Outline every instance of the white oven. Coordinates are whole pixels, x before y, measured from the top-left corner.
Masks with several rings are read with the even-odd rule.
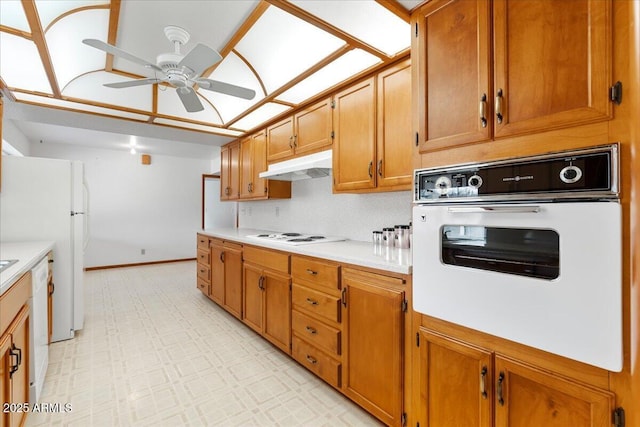
[[[413,258],[414,308],[418,312],[613,371],[622,370],[621,207],[618,198],[618,158],[617,144],[591,149],[489,163],[416,171],[413,219]]]

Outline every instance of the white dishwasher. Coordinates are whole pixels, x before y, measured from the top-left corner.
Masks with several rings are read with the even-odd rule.
[[[48,287],[47,283],[48,275],[48,257],[44,257],[32,270],[32,290],[31,319],[31,335],[30,333],[32,351],[30,359],[30,399],[31,403],[35,403],[39,401],[48,365]]]

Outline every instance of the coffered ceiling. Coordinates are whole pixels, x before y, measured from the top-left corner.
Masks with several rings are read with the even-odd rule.
[[[228,0],[171,1],[165,0],[1,0],[0,5],[0,87],[5,97],[17,104],[90,114],[94,116],[122,120],[157,128],[187,130],[224,137],[222,142],[250,131],[330,91],[339,84],[406,55],[409,49],[411,37],[408,13],[422,1],[369,0]],[[84,39],[98,39],[154,65],[159,54],[174,52],[175,46],[165,35],[164,28],[170,25],[181,27],[191,36],[181,49],[182,55],[188,54],[199,42],[221,53],[222,60],[206,67],[200,76],[250,89],[256,92],[254,99],[244,99],[193,86],[203,107],[203,111],[187,112],[174,87],[165,82],[115,89],[103,84],[128,82],[144,78],[156,79],[160,76],[156,69],[144,66],[121,55],[114,56],[83,43]]]

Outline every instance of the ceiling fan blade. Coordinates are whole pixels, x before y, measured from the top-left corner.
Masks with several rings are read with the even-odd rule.
[[[110,54],[126,59],[130,61],[158,71],[162,72],[162,69],[156,65],[118,48],[96,39],[84,39],[83,42],[85,44],[103,51]]]
[[[192,80],[196,83],[203,89],[217,92],[229,95],[238,97],[249,100],[254,98],[256,94],[254,90],[239,86],[214,80],[202,78]]]
[[[175,89],[177,93],[185,107],[186,111],[191,112],[196,112],[204,110],[204,108],[196,93],[194,89],[190,87],[182,87]]]
[[[220,61],[222,58],[218,52],[203,44],[199,43],[182,59],[178,65],[180,67],[185,66],[193,70],[196,76],[200,76],[204,70]]]
[[[163,80],[152,78],[148,78],[146,79],[139,79],[137,80],[120,82],[104,84],[104,86],[112,88],[123,88],[143,85],[159,83]]]

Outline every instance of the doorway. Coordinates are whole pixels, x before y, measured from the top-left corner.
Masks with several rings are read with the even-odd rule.
[[[237,227],[237,202],[222,202],[220,199],[220,175],[208,175],[206,174],[202,176],[202,223],[201,225],[203,229],[218,228],[233,228]]]

